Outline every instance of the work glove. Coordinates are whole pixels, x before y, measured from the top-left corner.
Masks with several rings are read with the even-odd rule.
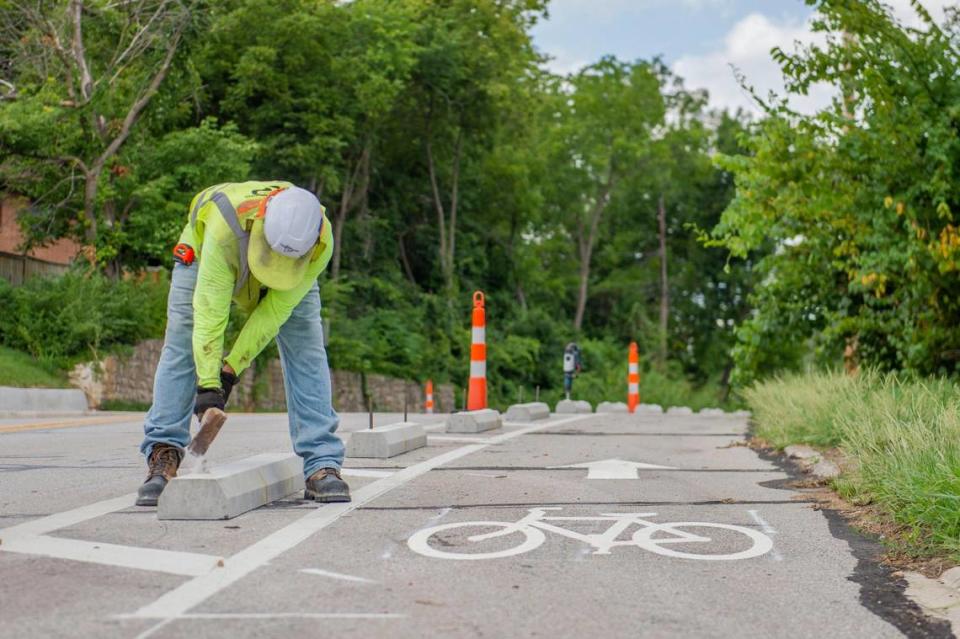
[[[225,407],[226,399],[224,390],[220,389],[200,388],[198,386],[195,402],[194,412],[201,421],[204,414],[209,408],[217,408],[222,411]]]
[[[234,386],[238,380],[238,376],[225,370],[221,370],[220,379],[224,397],[224,404],[228,401]]]

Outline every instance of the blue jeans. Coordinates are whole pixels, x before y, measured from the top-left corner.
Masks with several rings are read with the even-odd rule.
[[[305,479],[322,468],[340,468],[344,457],[344,444],[335,434],[340,420],[332,405],[332,388],[323,337],[319,291],[316,283],[281,327],[277,339],[283,372],[290,434],[294,452],[303,459]],[[189,426],[193,412],[197,381],[192,349],[193,297],[198,267],[196,263],[186,266],[176,263],[173,271],[168,301],[166,330],[164,344],[154,380],[153,401],[144,425],[145,438],[139,450],[148,458],[155,444],[163,443],[185,448],[190,440]]]

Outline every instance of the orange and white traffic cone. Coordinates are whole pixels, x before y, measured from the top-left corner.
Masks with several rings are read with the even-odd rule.
[[[425,414],[434,414],[434,409],[433,386],[432,380],[428,380],[426,384]]]
[[[467,409],[470,411],[483,409],[487,408],[486,361],[485,325],[484,294],[478,290],[473,296],[472,331],[471,359]]]
[[[628,364],[628,395],[627,399],[628,409],[630,413],[634,413],[640,402],[639,389],[640,376],[639,373],[639,366],[638,347],[636,342],[632,342],[629,347]]]

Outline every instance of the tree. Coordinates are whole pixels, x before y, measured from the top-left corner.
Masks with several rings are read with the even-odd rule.
[[[288,0],[267,5],[250,0],[223,14],[215,23],[203,54],[201,67],[210,89],[209,102],[223,120],[235,121],[243,133],[261,142],[256,168],[264,174],[281,174],[313,191],[325,201],[331,202],[334,242],[331,273],[335,279],[340,274],[346,222],[352,210],[366,210],[378,135],[406,84],[415,59],[414,31],[418,26],[412,3],[381,0],[359,0],[345,5]],[[254,22],[259,26],[254,32],[249,28]]]
[[[485,151],[492,137],[498,111],[506,105],[514,86],[534,71],[536,59],[527,30],[545,6],[540,0],[428,0],[422,3],[421,28],[418,34],[419,53],[410,88],[405,97],[403,127],[417,131],[426,165],[430,197],[436,220],[437,252],[446,296],[452,296],[456,289],[456,266],[458,222],[462,200],[461,189],[465,154],[477,160]]]
[[[79,234],[88,245],[101,247],[101,221],[111,230],[123,212],[110,194],[102,191],[104,178],[109,182],[129,171],[116,161],[171,71],[181,42],[193,23],[195,6],[188,0],[139,0],[109,4],[87,4],[82,0],[42,3],[14,0],[0,7],[0,26],[10,77],[4,80],[6,103],[0,111],[0,144],[8,158],[0,167],[0,178],[35,197],[50,218],[66,215],[61,231]],[[99,258],[113,259],[111,250],[99,250]]]
[[[554,83],[544,124],[546,139],[545,146],[554,180],[549,206],[576,244],[578,268],[577,292],[573,326],[576,331],[581,330],[587,303],[593,254],[600,232],[604,214],[624,180],[649,166],[647,160],[654,131],[664,120],[664,102],[660,92],[660,80],[651,65],[646,63],[624,63],[612,58],[605,58],[568,79]]]
[[[838,96],[830,107],[811,117],[792,112],[782,99],[766,104],[768,115],[747,142],[751,156],[723,158],[722,165],[736,175],[737,194],[712,235],[735,256],[743,257],[767,244],[775,248],[757,263],[761,284],[753,296],[756,312],[738,329],[737,377],[742,384],[770,370],[798,365],[807,350],[794,346],[809,340],[821,361],[838,363],[843,346],[855,340],[861,361],[885,369],[904,369],[927,373],[957,373],[960,334],[957,330],[960,241],[954,217],[960,203],[958,113],[949,106],[960,98],[960,55],[956,11],[944,25],[936,25],[919,3],[913,3],[924,24],[921,28],[906,28],[896,22],[885,5],[873,0],[855,3],[821,0],[814,29],[827,35],[826,43],[789,54],[775,49],[790,94],[802,94],[816,81],[835,85]],[[783,353],[776,352],[781,344],[792,345]]]

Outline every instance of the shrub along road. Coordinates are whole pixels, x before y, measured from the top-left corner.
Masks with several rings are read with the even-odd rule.
[[[855,504],[869,505],[884,518],[884,523],[894,523],[901,533],[896,539],[899,549],[918,557],[942,557],[955,564],[958,559],[960,481],[956,480],[960,466],[960,416],[957,409],[957,384],[947,379],[920,379],[880,374],[866,370],[856,376],[826,372],[799,374],[761,382],[744,393],[753,409],[757,435],[778,449],[793,444],[808,444],[822,448],[838,447],[847,469],[836,484],[841,495]]]
[[[730,416],[668,415],[577,415],[516,424],[476,436],[444,435],[438,417],[413,416],[428,424],[429,446],[389,460],[346,460],[355,502],[317,507],[294,496],[229,521],[158,521],[152,510],[132,507],[132,493],[144,474],[137,452],[139,420],[0,433],[0,636],[194,637],[299,636],[313,632],[400,637],[445,636],[637,636],[762,637],[816,634],[847,637],[950,636],[947,624],[927,619],[902,594],[903,584],[875,561],[877,546],[851,533],[836,515],[812,509],[789,484],[789,473],[744,446],[746,419]],[[215,463],[288,448],[285,420],[278,415],[234,415],[214,447]],[[345,415],[344,431],[365,427],[365,415]]]

